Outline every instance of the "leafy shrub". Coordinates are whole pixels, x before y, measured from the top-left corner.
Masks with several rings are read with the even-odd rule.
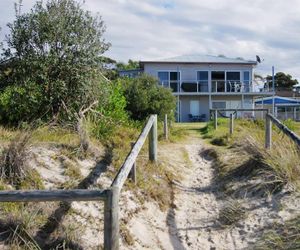
[[[105,103],[101,102],[100,101],[95,113],[91,113],[88,119],[90,124],[93,135],[97,138],[101,138],[109,136],[117,127],[128,123],[128,115],[125,109],[126,105],[126,100],[123,89],[120,83],[110,84],[108,91],[108,97]]]
[[[42,89],[37,85],[29,83],[24,86],[8,86],[0,95],[0,122],[8,124],[14,124],[18,121],[28,121],[33,119],[46,111],[45,106],[43,106],[43,96]]]
[[[125,97],[127,102],[126,109],[129,113],[130,117],[135,120],[143,120],[147,118],[150,114],[158,114],[159,119],[163,119],[164,115],[167,114],[170,118],[174,117],[174,113],[176,106],[176,102],[175,98],[170,90],[165,88],[158,85],[158,80],[155,78],[145,74],[133,79],[123,78],[118,81],[124,86],[124,91]]]

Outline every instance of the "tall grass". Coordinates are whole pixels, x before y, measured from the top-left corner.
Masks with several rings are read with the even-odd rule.
[[[272,249],[280,250],[295,249],[300,249],[300,216],[297,216],[297,217],[291,220],[290,220],[283,224],[274,224],[271,229],[264,233],[262,237],[256,244],[254,248],[254,249],[259,250],[274,250]]]
[[[234,133],[231,137],[229,134],[229,119],[218,119],[218,127],[216,131],[214,130],[212,121],[202,130],[204,138],[207,138],[212,144],[220,146],[218,149],[221,159],[222,157],[222,148],[226,148],[226,153],[231,152],[233,157],[226,156],[227,158],[220,170],[225,177],[236,168],[240,167],[242,163],[251,160],[257,163],[256,168],[256,174],[268,179],[267,181],[276,183],[281,186],[285,184],[289,184],[298,189],[300,186],[300,155],[298,147],[285,135],[278,130],[277,128],[273,127],[272,132],[272,149],[267,151],[264,147],[265,142],[264,121],[262,120],[258,120],[256,121],[236,119],[234,123]],[[246,170],[245,172],[249,174]]]

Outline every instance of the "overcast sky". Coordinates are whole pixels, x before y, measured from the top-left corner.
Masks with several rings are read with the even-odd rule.
[[[240,57],[255,60],[255,54],[265,59],[257,68],[257,72],[263,74],[271,74],[271,66],[274,65],[276,71],[283,71],[291,74],[300,80],[300,0],[178,0],[86,0],[84,7],[94,13],[99,12],[108,27],[105,36],[107,41],[111,42],[112,46],[106,55],[120,61],[164,58],[187,54],[204,54],[217,55],[221,54],[231,57]],[[0,0],[0,25],[3,29],[0,34],[2,40],[7,30],[4,26],[14,18],[14,0]],[[23,0],[23,12],[29,10],[35,1],[31,0]]]

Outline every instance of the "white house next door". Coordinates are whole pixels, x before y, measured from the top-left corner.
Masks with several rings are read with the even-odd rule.
[[[191,100],[190,103],[190,114],[195,115],[193,116],[199,115],[200,111],[200,101],[198,100]]]

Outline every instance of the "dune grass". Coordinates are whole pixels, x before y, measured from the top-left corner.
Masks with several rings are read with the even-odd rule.
[[[264,233],[261,239],[257,242],[255,247],[253,248],[256,250],[272,250],[274,249],[279,250],[296,249],[300,249],[300,216],[296,216],[298,217],[292,219],[288,221],[283,224],[273,224],[271,229]]]
[[[221,176],[228,176],[233,173],[238,173],[234,170],[241,170],[241,176],[244,174],[248,175],[254,173],[267,178],[272,184],[282,186],[288,183],[299,190],[300,186],[300,159],[299,148],[285,135],[274,126],[272,130],[272,149],[267,151],[264,147],[265,139],[264,124],[264,120],[259,120],[255,121],[236,119],[234,122],[234,134],[229,136],[229,119],[218,119],[218,129],[214,130],[212,121],[207,126],[202,129],[203,138],[207,139],[209,143],[217,146],[216,149],[222,164],[219,164],[219,172]],[[254,171],[248,171],[250,167]],[[244,162],[246,165],[242,168]],[[232,157],[230,157],[230,152]]]

